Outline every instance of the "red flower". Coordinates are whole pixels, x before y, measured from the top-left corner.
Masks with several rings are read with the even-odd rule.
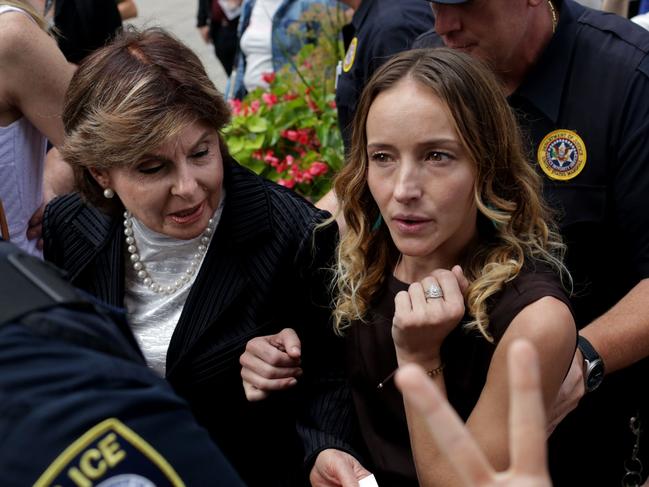
[[[241,100],[237,99],[232,99],[228,101],[231,108],[233,115],[239,115],[241,112],[242,103]]]
[[[333,109],[336,109],[337,107],[335,100],[333,100],[329,102],[329,106]]]
[[[298,136],[299,136],[298,132],[295,130],[286,130],[281,133],[281,136],[289,140],[294,142],[298,140]]]
[[[279,179],[277,182],[279,185],[284,186],[288,188],[293,188],[295,185],[295,180],[293,179],[287,179],[289,180],[283,179]]]
[[[274,167],[276,167],[279,162],[279,159],[277,158],[272,150],[267,150],[264,160],[266,163]]]
[[[316,177],[327,173],[329,168],[328,165],[322,162],[318,161],[312,163],[308,171],[312,176]]]
[[[252,113],[256,113],[259,109],[261,105],[261,102],[258,100],[253,100],[250,104],[250,109]]]
[[[290,101],[295,99],[299,97],[298,96],[296,93],[286,93],[283,97],[284,100],[286,101]]]
[[[269,93],[263,93],[262,96],[263,101],[265,102],[268,107],[271,107],[278,103],[278,98],[275,94]]]
[[[308,129],[302,129],[297,131],[298,135],[297,140],[300,144],[305,145],[309,144],[310,137],[310,133]]]
[[[290,155],[287,155],[285,159],[286,164],[289,166],[293,166],[294,162],[294,157]]]
[[[273,72],[264,72],[266,73],[262,73],[262,80],[268,84],[272,84],[274,81],[276,77],[275,73]]]

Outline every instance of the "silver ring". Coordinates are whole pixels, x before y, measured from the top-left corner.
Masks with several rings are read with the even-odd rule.
[[[425,298],[428,299],[432,299],[443,298],[444,294],[441,288],[435,284],[431,284],[429,288],[425,291]]]

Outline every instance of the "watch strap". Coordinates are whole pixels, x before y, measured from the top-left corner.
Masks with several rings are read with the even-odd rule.
[[[592,362],[595,360],[600,359],[600,356],[590,342],[583,336],[579,335],[578,338],[578,346],[584,358],[590,362]]]

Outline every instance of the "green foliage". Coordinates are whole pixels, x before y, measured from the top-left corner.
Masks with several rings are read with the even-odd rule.
[[[341,7],[327,7],[323,5],[315,5],[302,15],[299,24],[291,27],[291,33],[306,38],[315,32],[300,27],[317,25],[317,42],[305,42],[299,53],[277,73],[264,73],[264,79],[270,86],[266,89],[259,88],[250,93],[242,100],[231,100],[232,122],[224,131],[230,152],[239,162],[262,176],[286,186],[315,201],[329,190],[333,175],[341,168],[344,161],[344,149],[339,129],[335,101],[335,77],[336,65],[343,55],[343,49],[339,34],[345,20]]]

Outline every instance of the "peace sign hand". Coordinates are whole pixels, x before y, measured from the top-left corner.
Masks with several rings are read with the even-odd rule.
[[[406,365],[398,371],[395,380],[403,395],[426,421],[429,430],[438,447],[447,458],[461,478],[465,487],[552,487],[546,463],[545,429],[546,425],[541,388],[538,355],[531,343],[522,339],[512,343],[508,352],[508,359],[510,398],[509,420],[510,424],[510,468],[503,472],[496,472],[477,443],[437,386],[427,377],[422,369],[413,365]]]

